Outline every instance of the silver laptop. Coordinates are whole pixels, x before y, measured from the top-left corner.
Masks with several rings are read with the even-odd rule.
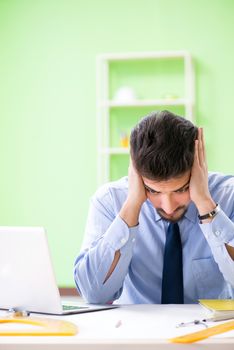
[[[116,307],[116,305],[98,305],[81,303],[80,305],[74,303],[62,305],[61,300],[54,273],[45,230],[41,227],[0,227],[0,309],[18,309],[30,312],[59,315],[63,315],[88,312],[108,309]]]

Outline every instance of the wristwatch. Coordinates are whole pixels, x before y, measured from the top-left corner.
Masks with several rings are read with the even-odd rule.
[[[206,219],[213,218],[215,217],[220,210],[220,208],[218,204],[216,204],[216,207],[211,211],[206,214],[202,215],[198,215],[199,220],[202,225],[202,221]]]

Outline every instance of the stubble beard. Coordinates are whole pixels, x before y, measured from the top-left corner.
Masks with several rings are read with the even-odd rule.
[[[180,206],[182,207],[178,207],[174,212],[172,216],[168,215],[162,208],[158,208],[156,209],[161,218],[167,221],[174,223],[178,221],[183,218],[187,210],[187,207],[185,206]],[[178,213],[177,215],[175,214]]]

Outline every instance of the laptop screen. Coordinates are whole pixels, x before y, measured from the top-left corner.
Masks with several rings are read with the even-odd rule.
[[[57,285],[53,269],[49,250],[45,230],[41,227],[0,227],[0,308],[8,309],[11,308],[18,308],[29,311],[62,313],[62,309],[59,291]]]
[[[62,315],[89,312],[94,311],[105,310],[118,307],[116,305],[106,305],[80,304],[62,305],[60,296],[56,281],[46,235],[44,228],[40,227],[0,227],[0,309],[18,309],[31,312]]]

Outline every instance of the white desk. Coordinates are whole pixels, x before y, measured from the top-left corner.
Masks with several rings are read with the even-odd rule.
[[[234,349],[234,331],[229,332],[194,344],[172,344],[166,339],[177,336],[205,328],[199,325],[189,327],[175,328],[176,324],[197,319],[203,319],[205,316],[205,310],[199,305],[132,305],[106,311],[102,311],[70,316],[65,316],[63,319],[74,322],[79,328],[79,332],[76,336],[62,337],[33,337],[35,336],[27,337],[23,336],[17,337],[0,337],[0,350],[26,350],[30,349],[41,350],[67,350],[71,349],[88,350],[127,350],[168,349],[179,350],[207,349],[218,350]],[[115,326],[121,320],[122,324],[118,327]],[[217,325],[217,322],[209,325]]]

